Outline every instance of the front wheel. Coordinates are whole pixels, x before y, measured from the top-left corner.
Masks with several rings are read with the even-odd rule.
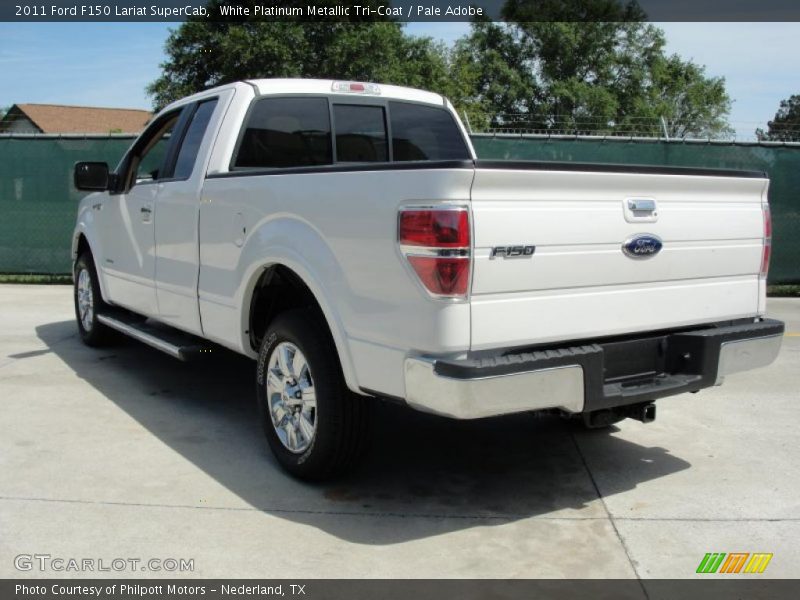
[[[257,368],[257,390],[260,419],[270,447],[280,464],[293,476],[307,480],[320,480],[332,477],[354,466],[365,450],[370,425],[369,400],[351,393],[346,387],[332,339],[321,319],[311,310],[294,310],[278,316],[269,327],[261,345]]]
[[[74,277],[74,301],[77,325],[81,339],[85,344],[95,347],[106,345],[114,340],[114,331],[98,321],[98,315],[108,306],[102,299],[96,269],[91,254],[83,252],[75,262]]]

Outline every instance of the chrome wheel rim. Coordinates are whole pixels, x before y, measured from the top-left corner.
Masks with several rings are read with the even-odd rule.
[[[92,327],[94,314],[93,299],[93,295],[90,275],[87,269],[82,269],[79,273],[77,287],[77,299],[79,318],[82,326],[85,331],[90,331]]]
[[[298,347],[290,342],[281,342],[273,349],[268,361],[266,383],[267,399],[271,420],[275,431],[283,446],[292,453],[299,454],[305,452],[313,442],[316,431],[316,398],[313,378],[305,357]]]

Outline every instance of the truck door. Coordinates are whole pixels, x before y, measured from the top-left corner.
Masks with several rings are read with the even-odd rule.
[[[221,118],[224,102],[220,102],[220,97],[214,96],[188,105],[181,119],[186,124],[177,135],[178,139],[167,162],[165,176],[159,181],[155,215],[155,283],[158,306],[158,319],[183,330],[198,334],[202,333],[197,298],[198,256],[198,212],[207,159],[212,145],[217,120]],[[228,97],[233,90],[222,93]]]
[[[163,170],[174,141],[173,133],[178,126],[182,110],[178,109],[160,117],[147,128],[124,158],[117,171],[120,178],[119,191],[104,199],[98,211],[98,233],[101,239],[102,256],[98,264],[105,274],[109,299],[114,303],[145,315],[152,316],[158,314],[154,284],[155,260],[154,214],[159,181],[163,176]]]

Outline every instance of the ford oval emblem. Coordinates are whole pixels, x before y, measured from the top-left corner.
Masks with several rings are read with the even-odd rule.
[[[622,251],[628,256],[632,258],[639,259],[649,258],[654,256],[659,253],[663,246],[662,240],[658,236],[651,234],[638,234],[626,240],[622,246]]]

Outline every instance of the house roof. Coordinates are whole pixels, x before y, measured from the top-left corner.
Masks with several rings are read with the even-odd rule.
[[[17,111],[28,118],[44,133],[107,133],[111,132],[128,133],[137,133],[143,130],[148,121],[152,117],[152,113],[145,110],[56,105],[46,104],[15,104],[5,118],[19,118]]]

